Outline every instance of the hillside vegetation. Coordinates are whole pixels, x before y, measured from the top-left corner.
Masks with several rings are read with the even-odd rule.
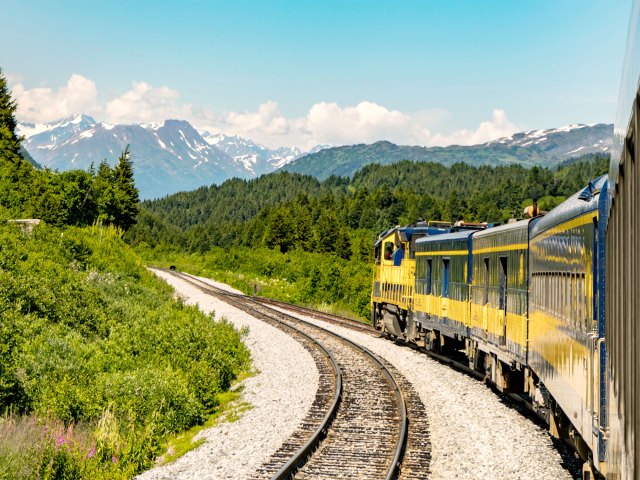
[[[152,466],[166,441],[175,433],[203,423],[217,409],[220,396],[249,364],[249,353],[235,328],[176,301],[170,288],[147,271],[137,254],[121,240],[124,232],[134,224],[139,205],[127,149],[114,169],[103,163],[96,172],[75,171],[59,173],[38,169],[22,158],[15,131],[14,106],[0,70],[0,415],[0,478],[27,479],[128,478]],[[45,221],[31,229],[7,220],[34,216]]]
[[[502,222],[522,215],[523,208],[537,198],[542,209],[547,211],[586,185],[588,181],[606,172],[609,160],[605,157],[587,157],[568,162],[555,171],[537,167],[526,169],[520,166],[475,167],[462,163],[446,167],[440,164],[405,161],[386,166],[368,165],[352,177],[330,177],[321,182],[312,177],[288,172],[273,173],[250,181],[234,179],[219,185],[173,195],[159,200],[143,202],[136,226],[127,233],[127,238],[149,262],[167,266],[172,264],[227,281],[251,294],[255,290],[286,300],[315,305],[326,303],[341,311],[347,309],[361,317],[368,317],[368,298],[371,280],[372,246],[378,233],[392,226],[410,224],[421,218],[427,220]]]
[[[412,223],[421,218],[429,220],[502,222],[521,215],[524,206],[537,197],[542,209],[548,210],[584,186],[592,179],[606,172],[608,165],[607,157],[594,157],[570,162],[555,171],[537,167],[528,169],[518,166],[494,167],[475,167],[462,163],[448,167],[435,163],[400,162],[389,166],[370,165],[357,172],[352,179],[344,177],[331,177],[321,182],[312,177],[284,172],[270,174],[251,181],[234,179],[220,185],[172,195],[159,200],[142,202],[137,224],[126,236],[133,244],[144,243],[151,246],[170,244],[190,252],[206,251],[215,246],[228,248],[242,246],[275,248],[284,253],[295,248],[318,253],[336,253],[344,258],[350,258],[354,255],[365,258],[374,234],[392,226]]]

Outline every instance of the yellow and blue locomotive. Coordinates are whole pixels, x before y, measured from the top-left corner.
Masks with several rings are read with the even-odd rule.
[[[404,227],[396,227],[382,233],[374,245],[375,267],[371,300],[372,304],[371,312],[371,319],[373,326],[390,334],[402,338],[407,330],[407,320],[413,298],[413,293],[415,282],[415,245],[417,240],[427,236],[443,234],[450,231],[450,224],[443,222],[420,222],[415,225]]]

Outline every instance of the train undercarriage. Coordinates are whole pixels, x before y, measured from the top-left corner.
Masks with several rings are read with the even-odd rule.
[[[565,441],[571,445],[584,463],[583,472],[583,480],[604,479],[594,466],[592,452],[563,411],[537,376],[526,366],[511,360],[491,346],[487,346],[476,340],[456,334],[446,335],[437,329],[426,327],[425,323],[415,319],[413,313],[396,305],[378,302],[373,304],[371,316],[372,325],[383,334],[393,339],[397,339],[446,359],[459,369],[464,370],[482,380],[500,392],[516,396],[541,420],[547,424],[550,433],[554,438]]]

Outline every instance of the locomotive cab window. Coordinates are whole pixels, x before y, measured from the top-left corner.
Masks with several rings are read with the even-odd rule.
[[[394,249],[394,243],[392,242],[385,242],[384,247],[384,259],[387,260],[392,260],[393,253]]]

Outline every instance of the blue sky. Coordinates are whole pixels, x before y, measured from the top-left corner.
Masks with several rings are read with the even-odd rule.
[[[520,0],[500,1],[460,0],[276,1],[57,1],[3,0],[3,38],[0,48],[0,66],[8,77],[19,105],[19,119],[37,122],[53,120],[80,110],[106,122],[117,123],[161,121],[167,118],[185,118],[199,128],[242,135],[270,146],[295,145],[307,148],[316,143],[357,143],[384,139],[407,144],[438,145],[484,141],[521,130],[555,127],[575,123],[614,122],[631,0]]]

